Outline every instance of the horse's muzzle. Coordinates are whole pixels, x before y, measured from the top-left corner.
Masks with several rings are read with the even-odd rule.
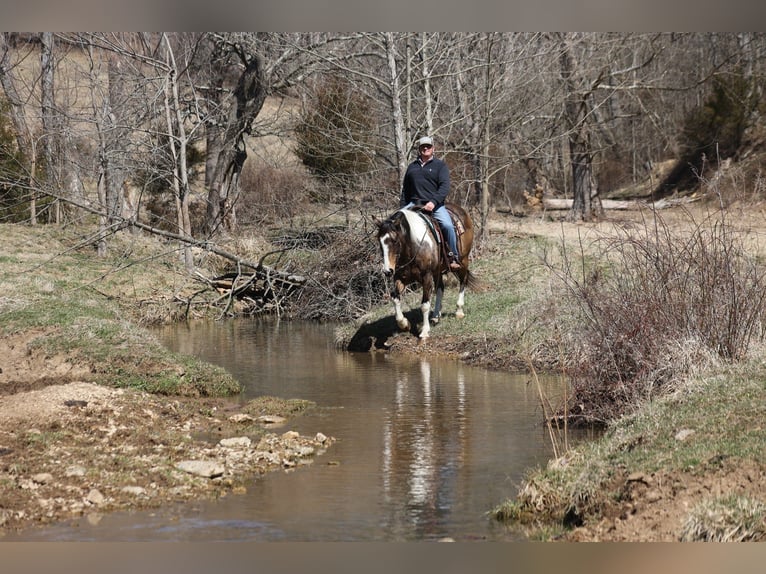
[[[387,277],[391,277],[393,275],[394,271],[392,268],[384,268],[383,270],[383,274]]]

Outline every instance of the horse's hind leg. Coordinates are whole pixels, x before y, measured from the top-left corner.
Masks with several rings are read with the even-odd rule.
[[[439,283],[436,287],[436,292],[435,299],[432,312],[430,313],[432,323],[439,323],[441,316],[442,301],[444,292],[444,285],[442,281],[439,281]]]
[[[467,280],[467,275],[464,273],[459,276],[459,291],[457,297],[457,301],[456,318],[461,319],[465,317],[464,308],[466,286]]]

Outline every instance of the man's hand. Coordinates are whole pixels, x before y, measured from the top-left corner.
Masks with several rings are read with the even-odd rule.
[[[423,207],[423,211],[424,210],[429,213],[433,211],[435,207],[435,205],[432,201],[428,201]]]

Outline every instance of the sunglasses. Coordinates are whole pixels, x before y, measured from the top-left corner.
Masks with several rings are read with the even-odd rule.
[[[419,149],[429,149],[433,147],[431,144],[426,144],[419,146]]]

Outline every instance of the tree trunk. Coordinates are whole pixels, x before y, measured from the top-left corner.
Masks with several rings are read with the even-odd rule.
[[[52,33],[44,32],[41,36],[41,104],[43,137],[41,138],[43,162],[43,168],[45,172],[45,177],[48,187],[52,189],[60,189],[59,177],[57,177],[56,160],[57,141],[60,135],[60,126],[56,125],[57,115],[55,109],[53,48],[54,40]],[[53,215],[56,223],[60,223],[60,202],[55,200]]]
[[[424,91],[424,99],[426,111],[426,135],[433,136],[433,105],[431,93],[431,84],[430,71],[428,66],[429,60],[427,53],[428,44],[427,39],[427,34],[423,31],[420,35],[421,46],[420,49]]]
[[[107,128],[106,147],[107,159],[105,197],[110,223],[114,223],[116,217],[120,216],[129,219],[137,217],[137,213],[131,212],[125,212],[125,204],[123,193],[126,177],[125,162],[128,154],[127,147],[129,135],[123,126],[125,90],[121,59],[109,55],[107,64],[108,80],[108,100],[106,104],[106,115],[105,120]]]
[[[484,78],[484,108],[482,114],[482,136],[480,161],[481,171],[481,191],[480,214],[481,228],[479,237],[481,241],[485,241],[489,238],[488,229],[488,223],[490,204],[489,166],[492,116],[492,100],[493,96],[491,67],[492,61],[492,50],[494,42],[494,35],[490,33],[487,39]]]
[[[0,32],[0,84],[9,103],[9,112],[14,129],[18,148],[25,167],[30,175],[29,185],[30,189],[31,217],[31,224],[36,223],[35,200],[35,192],[34,170],[30,168],[33,164],[35,153],[31,136],[26,119],[23,102],[16,87],[16,81],[11,72],[12,65],[9,51],[8,38],[9,32]]]
[[[576,77],[576,64],[568,40],[563,36],[561,40],[560,68],[565,90],[564,116],[569,146],[569,158],[571,167],[573,200],[572,209],[568,217],[571,220],[591,220],[593,215],[593,201],[599,202],[592,169],[592,154],[588,121],[588,96],[578,84]]]
[[[385,32],[385,38],[386,52],[388,65],[389,77],[391,84],[391,98],[390,100],[392,115],[394,122],[394,133],[398,170],[398,182],[403,181],[408,163],[409,147],[406,138],[405,128],[402,115],[401,104],[399,97],[400,90],[395,53],[395,43],[393,33]]]
[[[187,138],[183,120],[181,113],[177,81],[177,67],[169,39],[165,35],[165,41],[167,53],[168,75],[165,87],[165,109],[169,143],[171,155],[173,159],[173,171],[172,186],[176,203],[177,225],[179,236],[192,238],[192,234],[188,206],[189,184],[187,166]],[[184,243],[183,254],[185,267],[189,272],[193,271],[194,266],[191,248],[188,243]]]
[[[206,217],[206,232],[211,236],[222,228],[232,232],[237,226],[235,205],[240,193],[240,176],[247,154],[245,136],[249,134],[254,120],[260,111],[266,98],[266,90],[262,59],[260,54],[253,54],[245,64],[245,68],[240,77],[234,93],[234,100],[218,147],[219,151],[212,174],[209,179],[207,212]]]

